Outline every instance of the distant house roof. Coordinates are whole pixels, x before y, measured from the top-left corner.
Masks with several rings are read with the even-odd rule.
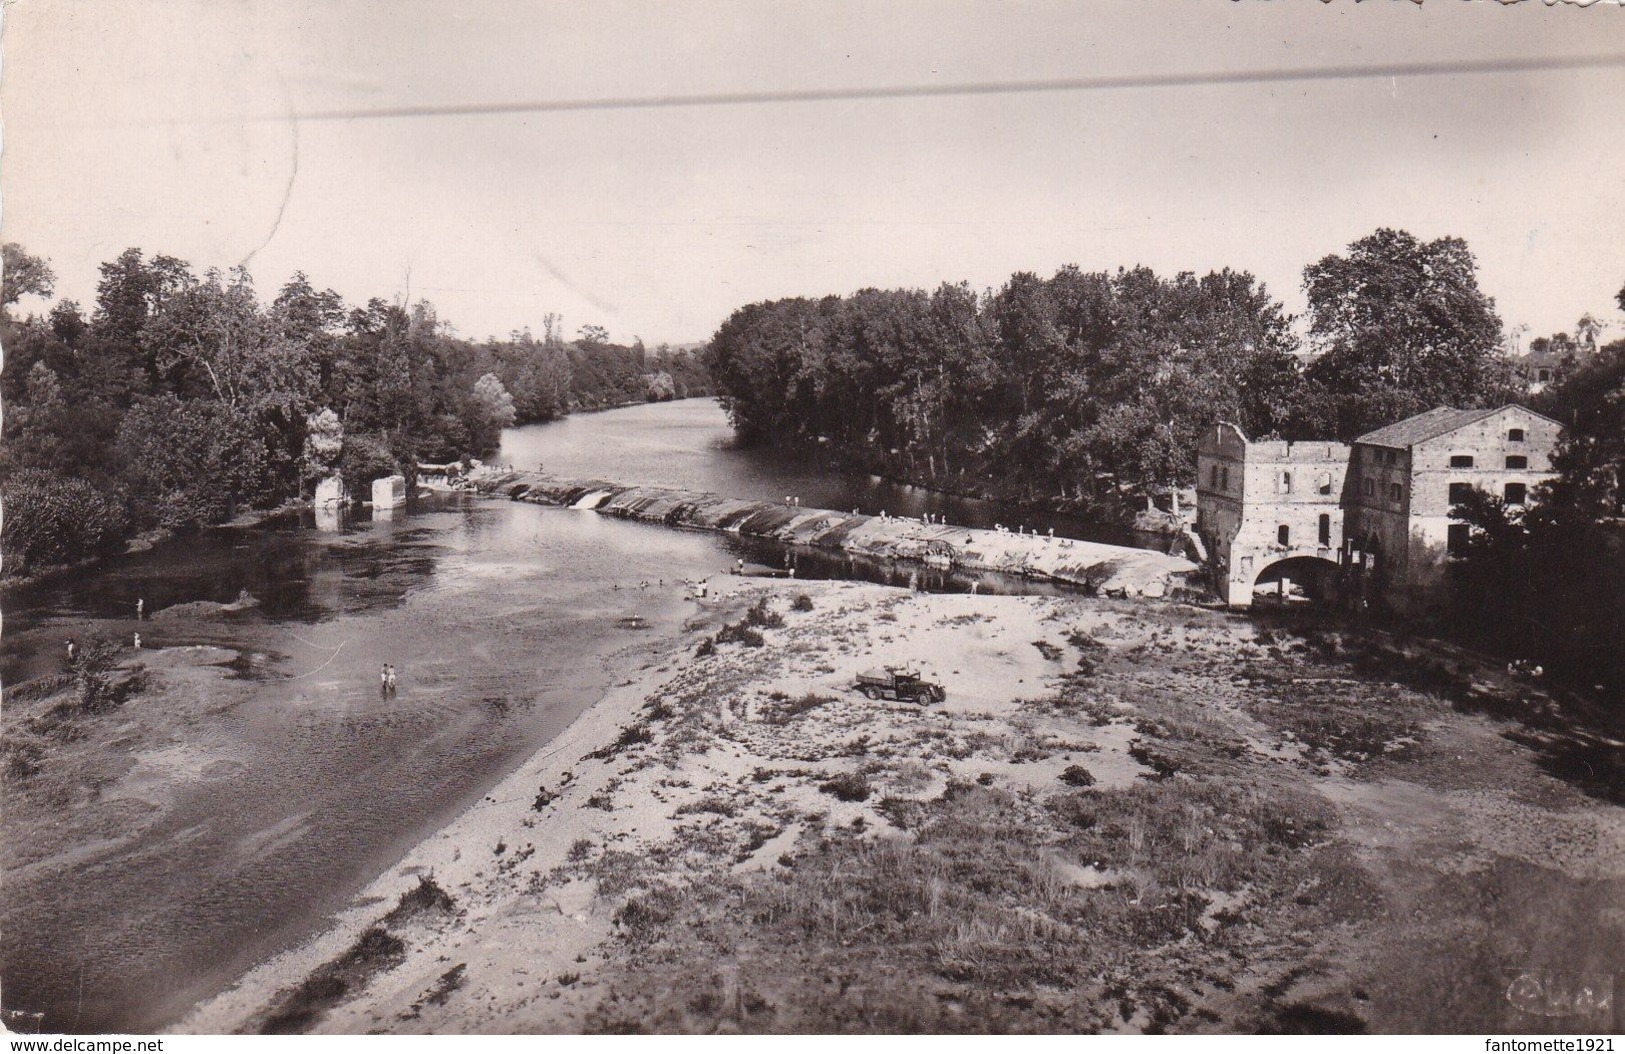
[[[1552,420],[1517,404],[1508,404],[1499,408],[1460,410],[1447,407],[1438,407],[1360,436],[1354,442],[1387,447],[1406,448],[1448,433],[1496,414],[1506,409],[1514,408],[1545,420]]]

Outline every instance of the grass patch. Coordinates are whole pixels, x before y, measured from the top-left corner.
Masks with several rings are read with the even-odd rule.
[[[746,627],[779,628],[784,625],[784,617],[769,608],[767,598],[763,597],[758,599],[746,612],[743,622]]]
[[[707,796],[707,797],[679,806],[673,815],[678,816],[701,814],[713,814],[731,818],[737,815],[737,807],[733,802],[719,796]]]
[[[402,894],[396,906],[382,919],[386,926],[393,926],[426,912],[450,912],[455,904],[454,898],[437,883],[432,874],[418,876],[417,884]]]
[[[843,802],[859,802],[867,800],[872,792],[870,781],[864,773],[855,770],[838,774],[821,784],[819,789],[823,792],[833,795]]]
[[[744,622],[727,624],[713,636],[712,641],[716,646],[731,644],[738,644],[745,647],[761,648],[765,643],[765,639],[760,631],[744,623]]]
[[[629,902],[617,919],[643,942],[632,966],[612,978],[587,1030],[832,1032],[1099,1031],[1142,1013],[1157,1028],[1173,1028],[1194,1011],[1189,993],[1227,977],[1229,955],[1250,948],[1252,927],[1216,927],[1206,917],[1214,891],[1247,889],[1247,921],[1273,918],[1289,932],[1314,923],[1322,908],[1297,902],[1299,891],[1327,885],[1317,856],[1330,814],[1319,800],[1183,780],[1177,784],[1142,783],[1122,790],[1063,791],[1043,800],[957,782],[930,802],[886,798],[878,811],[910,837],[862,837],[849,828],[810,828],[779,867],[674,891],[665,888]],[[738,977],[718,996],[714,950],[726,946]],[[1124,878],[1081,886],[1068,877],[1080,866],[1095,864]],[[747,1000],[743,978],[758,986]]]
[[[405,943],[381,927],[371,927],[341,956],[319,967],[298,986],[281,999],[261,1024],[260,1034],[296,1034],[306,1031],[321,1015],[351,993],[360,990],[374,976],[399,964],[405,957]]]
[[[762,717],[767,723],[778,726],[783,726],[798,717],[830,703],[838,701],[836,696],[810,692],[794,699],[777,692],[782,698],[774,699],[774,705],[763,710]]]

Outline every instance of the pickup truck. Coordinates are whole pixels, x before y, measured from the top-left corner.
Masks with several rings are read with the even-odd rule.
[[[875,668],[861,672],[854,687],[872,700],[887,699],[910,701],[922,704],[942,701],[947,697],[944,688],[940,685],[920,679],[918,671],[902,667],[888,666]]]

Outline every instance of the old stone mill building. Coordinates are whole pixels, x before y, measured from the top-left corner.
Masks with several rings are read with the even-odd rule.
[[[1317,597],[1381,601],[1404,613],[1423,611],[1443,581],[1448,562],[1466,547],[1469,526],[1452,518],[1451,507],[1476,487],[1517,505],[1529,501],[1536,485],[1554,477],[1551,461],[1561,427],[1556,422],[1517,404],[1494,409],[1462,410],[1440,407],[1368,433],[1347,444],[1325,441],[1250,441],[1235,425],[1219,424],[1206,430],[1198,447],[1198,532],[1207,547],[1220,597],[1232,607],[1250,606],[1258,590],[1285,596],[1297,585]]]

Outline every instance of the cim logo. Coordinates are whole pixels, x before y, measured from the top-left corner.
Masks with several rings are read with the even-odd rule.
[[[1610,1014],[1614,1004],[1614,978],[1607,974],[1587,974],[1547,970],[1529,970],[1516,974],[1506,989],[1506,1000],[1523,1013],[1547,1017],[1600,1018]]]

